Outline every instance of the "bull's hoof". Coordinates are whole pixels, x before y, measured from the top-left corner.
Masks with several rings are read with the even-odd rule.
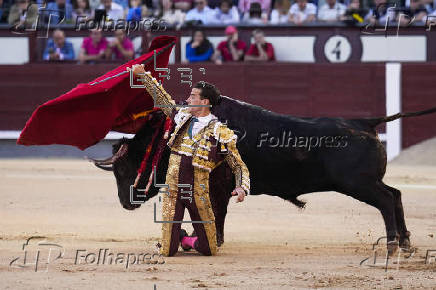
[[[391,256],[395,255],[397,252],[399,248],[399,244],[398,240],[394,240],[387,242],[387,247],[388,255]]]
[[[411,233],[408,231],[407,231],[404,236],[400,236],[399,245],[403,250],[407,251],[411,250],[411,245],[409,237],[410,237]]]

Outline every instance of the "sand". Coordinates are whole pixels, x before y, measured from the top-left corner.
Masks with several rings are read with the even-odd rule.
[[[431,139],[426,140],[408,148],[402,151],[400,155],[394,159],[390,162],[395,165],[412,165],[410,166],[419,165],[436,166],[436,137]]]
[[[0,289],[182,289],[199,288],[230,289],[304,289],[309,288],[348,289],[353,288],[376,289],[436,289],[436,261],[431,255],[436,256],[436,167],[419,164],[406,165],[395,162],[388,165],[385,183],[401,189],[407,225],[412,234],[411,240],[417,251],[407,260],[402,253],[399,260],[389,261],[387,272],[381,264],[384,247],[378,247],[378,264],[374,265],[367,261],[360,265],[361,261],[373,255],[372,244],[385,233],[382,218],[377,209],[335,192],[313,193],[301,197],[308,202],[306,210],[300,210],[291,204],[278,198],[267,196],[249,196],[242,204],[231,201],[225,227],[225,242],[216,257],[205,257],[192,252],[179,252],[177,256],[154,261],[163,264],[151,264],[149,259],[143,259],[140,264],[112,263],[92,263],[92,255],[106,248],[109,253],[136,256],[155,252],[154,245],[160,235],[160,224],[153,222],[153,204],[156,198],[134,211],[126,211],[119,205],[113,173],[100,170],[84,160],[52,159],[1,159],[0,165]],[[41,236],[26,247],[28,261],[23,268],[23,244],[30,236]],[[40,249],[39,269],[35,273],[34,254]],[[65,253],[61,259],[53,260],[61,249]],[[49,248],[52,249],[50,265],[46,263]],[[426,250],[432,250],[429,260],[425,264]],[[36,244],[43,241],[57,245],[50,246]],[[76,255],[79,249],[78,262]]]

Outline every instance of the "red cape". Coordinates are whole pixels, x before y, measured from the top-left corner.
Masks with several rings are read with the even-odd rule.
[[[133,115],[149,110],[153,110],[153,99],[144,88],[131,88],[129,73],[125,73],[119,76],[115,76],[135,64],[145,64],[146,71],[151,71],[155,78],[159,78],[159,72],[154,71],[154,50],[156,50],[156,68],[167,68],[171,51],[176,41],[176,37],[161,36],[154,39],[148,53],[124,64],[87,84],[79,84],[72,90],[39,106],[27,122],[18,139],[16,144],[27,145],[47,145],[54,144],[73,145],[82,150],[99,142],[111,130],[126,133],[135,133],[147,119]]]

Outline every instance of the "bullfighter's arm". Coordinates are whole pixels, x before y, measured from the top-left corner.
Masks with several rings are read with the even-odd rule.
[[[151,74],[151,72],[146,72],[142,65],[135,65],[132,67],[134,75],[138,77],[138,78],[144,85],[148,93],[153,97],[156,107],[160,107],[167,117],[174,118],[173,112],[175,108],[176,103],[163,87]]]
[[[250,192],[250,184],[249,171],[246,165],[243,161],[236,146],[237,136],[234,131],[230,129],[225,126],[219,126],[219,128],[214,132],[216,132],[215,136],[219,138],[219,142],[223,144],[227,150],[225,160],[229,165],[233,172],[235,176],[236,188],[241,187],[244,191],[247,196]]]

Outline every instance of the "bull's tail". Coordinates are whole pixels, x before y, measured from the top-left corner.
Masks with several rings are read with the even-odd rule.
[[[433,107],[433,108],[421,111],[416,112],[400,113],[399,113],[389,116],[374,118],[372,118],[366,119],[369,124],[373,127],[374,127],[382,123],[393,121],[399,119],[399,118],[412,117],[424,115],[434,113],[436,112],[436,107]]]

